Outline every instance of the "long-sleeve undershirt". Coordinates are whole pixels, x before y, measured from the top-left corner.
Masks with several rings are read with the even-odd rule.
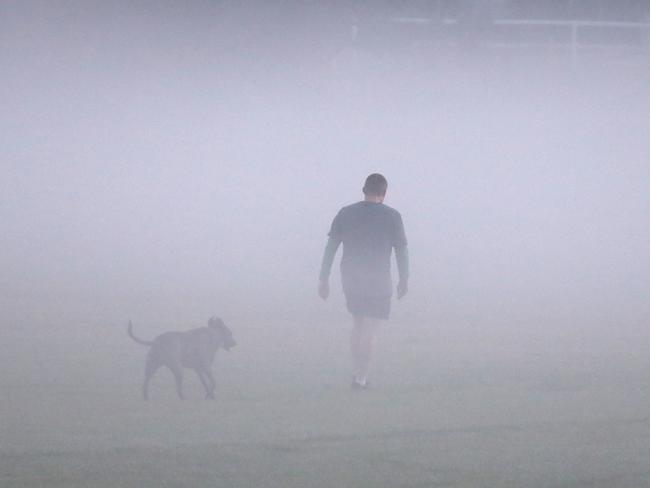
[[[409,278],[410,273],[409,258],[409,254],[407,245],[395,247],[395,255],[398,269],[399,281],[403,283],[407,283]]]
[[[320,274],[320,281],[324,282],[328,281],[335,256],[341,241],[330,237],[326,245],[323,257]]]

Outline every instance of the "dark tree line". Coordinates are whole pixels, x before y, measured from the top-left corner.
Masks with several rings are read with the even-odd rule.
[[[567,19],[636,21],[650,21],[650,0],[509,0],[501,2],[507,12],[514,16],[529,18],[533,17],[542,18]]]
[[[362,17],[373,17],[390,15],[413,16],[420,16],[432,18],[454,18],[463,17],[504,18],[571,19],[611,21],[650,21],[650,0],[399,0],[355,0],[349,1],[339,0],[336,4],[343,9],[350,9]]]

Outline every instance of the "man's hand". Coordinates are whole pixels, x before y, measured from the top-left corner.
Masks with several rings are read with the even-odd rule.
[[[404,297],[408,292],[408,284],[409,283],[400,281],[397,286],[397,298],[400,299]]]
[[[318,293],[320,297],[324,300],[327,300],[329,296],[330,291],[329,282],[325,281],[320,281],[319,284],[318,289]]]

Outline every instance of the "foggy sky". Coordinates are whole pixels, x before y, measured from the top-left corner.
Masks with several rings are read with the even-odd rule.
[[[360,199],[362,182],[369,172],[383,172],[390,182],[386,203],[401,211],[410,243],[412,276],[411,293],[395,312],[398,319],[428,320],[469,316],[484,320],[588,322],[601,320],[616,326],[647,324],[649,279],[650,105],[648,59],[615,54],[574,66],[565,58],[479,57],[443,56],[429,65],[350,51],[341,23],[315,4],[297,11],[208,2],[175,3],[7,2],[0,9],[1,126],[0,289],[2,324],[92,320],[123,324],[129,317],[203,320],[214,313],[232,317],[271,312],[289,317],[298,309],[323,314],[334,305],[321,303],[314,292],[329,223],[340,207]]]

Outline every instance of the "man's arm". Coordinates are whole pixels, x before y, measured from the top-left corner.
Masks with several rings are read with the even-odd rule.
[[[399,300],[408,292],[409,268],[409,263],[408,242],[406,236],[402,219],[400,214],[396,212],[395,227],[395,233],[393,242],[398,270],[399,278],[397,289],[397,296]]]
[[[409,268],[409,254],[407,244],[395,248],[395,253],[398,271],[399,279],[397,287],[397,296],[400,300],[408,291],[408,283],[410,271]]]
[[[336,253],[341,242],[340,240],[330,237],[326,245],[323,257],[319,279],[319,287],[318,289],[319,295],[324,301],[329,297],[329,278]]]

